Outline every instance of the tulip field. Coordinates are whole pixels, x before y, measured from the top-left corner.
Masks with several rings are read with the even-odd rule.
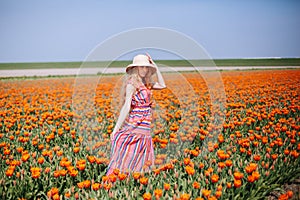
[[[118,117],[118,109],[113,105],[118,105],[118,100],[114,95],[119,88],[116,84],[122,75],[103,75],[94,91],[90,86],[98,77],[67,77],[24,79],[0,79],[0,199],[170,199],[262,199],[270,197],[278,199],[300,199],[299,191],[284,190],[282,186],[287,183],[292,183],[300,179],[300,69],[278,70],[220,71],[223,83],[216,83],[224,95],[210,93],[206,82],[199,73],[187,72],[181,74],[192,89],[186,90],[177,78],[175,73],[163,73],[168,88],[161,90],[153,90],[153,120],[151,125],[156,160],[151,172],[143,173],[125,173],[115,169],[112,175],[106,177],[106,169],[109,162],[110,136]],[[221,104],[212,111],[211,95]],[[80,80],[80,84],[74,84],[76,80]]]

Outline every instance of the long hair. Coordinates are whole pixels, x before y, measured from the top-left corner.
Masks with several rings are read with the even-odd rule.
[[[124,106],[126,95],[126,87],[129,82],[133,83],[133,85],[135,88],[136,89],[142,84],[143,84],[147,87],[150,88],[153,86],[153,82],[152,77],[151,70],[149,69],[145,77],[141,78],[138,73],[138,67],[133,67],[130,71],[130,72],[128,75],[126,72],[125,78],[124,76],[122,85],[121,89],[120,94],[119,108],[122,108],[123,104]]]

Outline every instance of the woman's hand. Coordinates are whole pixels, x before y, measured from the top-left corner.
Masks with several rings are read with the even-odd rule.
[[[152,59],[150,55],[147,52],[146,54],[150,63],[153,64],[156,69],[156,73],[158,80],[159,81],[155,83],[152,87],[152,89],[161,89],[166,88],[166,87],[163,77],[160,72],[157,65],[155,63]]]
[[[147,56],[150,63],[151,64],[152,64],[156,67],[154,68],[158,68],[154,61],[153,61],[151,57],[147,52],[146,55]]]
[[[113,141],[115,134],[114,130],[110,135],[110,140]]]
[[[114,133],[111,133],[110,136],[110,140],[113,141],[114,137]]]

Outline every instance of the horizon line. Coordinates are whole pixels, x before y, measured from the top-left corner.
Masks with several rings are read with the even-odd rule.
[[[16,61],[4,62],[0,61],[0,64],[17,63],[59,63],[78,62],[117,62],[128,61],[132,61],[132,59],[128,60],[112,60],[114,61],[108,60],[94,60],[86,61],[80,60],[74,61],[76,60],[72,60],[66,61],[68,60],[62,61],[20,61],[14,62]],[[252,60],[258,59],[256,60],[265,59],[300,59],[300,57],[244,57],[242,58],[221,58],[203,59],[204,60],[237,60],[242,59],[240,60],[247,59],[254,59]],[[155,59],[155,61],[172,61],[197,60],[203,60],[201,59]]]

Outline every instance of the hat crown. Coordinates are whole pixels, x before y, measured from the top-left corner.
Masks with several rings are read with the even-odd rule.
[[[147,56],[140,54],[142,55],[139,55],[135,56],[133,60],[133,64],[139,65],[140,66],[144,64],[144,65],[148,65],[150,64],[149,60]]]
[[[149,61],[149,57],[145,55],[141,54],[136,56],[133,58],[133,60],[132,64],[129,64],[126,68],[126,73],[132,73],[129,71],[135,67],[142,66],[149,67],[150,70],[151,68],[151,74],[154,74],[156,72],[156,68],[155,68],[154,64],[153,64]]]

